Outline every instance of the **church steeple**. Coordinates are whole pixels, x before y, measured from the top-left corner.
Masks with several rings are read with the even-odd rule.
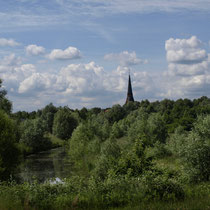
[[[131,80],[130,75],[130,71],[129,73],[128,86],[127,96],[126,103],[126,104],[131,101],[134,102],[134,100],[132,90]]]

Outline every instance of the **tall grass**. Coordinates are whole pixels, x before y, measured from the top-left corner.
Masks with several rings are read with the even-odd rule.
[[[14,182],[0,184],[0,210],[20,210],[24,209],[33,210],[39,209],[43,210],[48,209],[56,210],[63,209],[121,209],[125,210],[134,209],[155,209],[153,210],[161,209],[189,209],[202,210],[210,208],[210,183],[203,183],[192,186],[184,186],[184,197],[180,198],[173,196],[166,196],[163,198],[157,197],[159,196],[154,197],[154,191],[150,190],[151,191],[146,190],[146,185],[137,179],[112,178],[103,183],[92,179],[86,180],[79,177],[72,177],[71,179],[65,180],[65,184],[55,184],[53,185],[49,183],[41,184],[36,183],[30,184],[26,183],[22,184],[17,184]]]

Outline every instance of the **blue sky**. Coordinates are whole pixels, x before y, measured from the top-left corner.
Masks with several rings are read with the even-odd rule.
[[[148,99],[152,101],[167,98],[173,99],[182,98],[195,98],[205,95],[210,97],[210,26],[210,0],[176,0],[172,1],[166,0],[111,0],[49,0],[45,1],[39,0],[10,0],[4,1],[0,0],[0,76],[3,80],[3,85],[7,89],[9,99],[13,101],[13,111],[22,110],[32,111],[43,107],[51,102],[58,106],[67,105],[72,108],[93,107],[108,107],[118,103],[123,105],[126,97],[128,73],[130,69],[133,86],[134,96],[136,100]]]

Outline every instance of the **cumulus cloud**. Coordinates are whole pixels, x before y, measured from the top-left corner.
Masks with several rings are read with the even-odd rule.
[[[4,57],[1,61],[0,59],[0,65],[3,66],[17,66],[21,64],[22,60],[20,57],[18,57],[13,53],[9,55]]]
[[[63,87],[64,93],[69,94],[76,95],[81,94],[85,96],[86,95],[94,95],[101,94],[100,90],[101,91],[103,92],[103,79],[105,74],[103,68],[97,65],[93,62],[89,62],[91,63],[83,64],[71,64],[67,66],[64,68],[62,68],[58,76],[57,84],[58,88]]]
[[[20,45],[21,44],[17,42],[13,39],[10,39],[0,38],[0,46],[6,46],[15,47]]]
[[[62,105],[60,106],[68,105],[73,108],[91,107],[96,106],[105,107],[112,106],[112,104],[119,103],[123,104],[125,101],[127,89],[128,73],[129,68],[125,66],[119,66],[115,69],[111,71],[105,71],[103,67],[93,62],[82,64],[71,64],[59,69],[56,73],[44,71],[39,71],[35,65],[33,64],[19,62],[15,62],[16,57],[14,55],[10,56],[10,62],[6,63],[5,64],[6,58],[1,61],[4,65],[6,71],[1,71],[1,66],[0,64],[1,77],[4,81],[5,88],[7,89],[11,99],[14,102],[15,110],[21,109],[26,110],[38,109],[44,107],[47,103],[52,102],[57,106]],[[132,79],[134,90],[134,95],[137,99],[143,97],[145,98],[146,94],[152,94],[150,86],[154,83],[150,77],[146,72],[137,72],[136,70],[132,72]]]
[[[168,63],[168,70],[165,74],[166,81],[164,81],[165,87],[165,92],[160,96],[165,97],[174,98],[187,97],[192,98],[199,97],[205,95],[209,95],[210,83],[210,54],[207,53],[205,49],[202,49],[202,43],[197,37],[193,36],[188,39],[174,39],[172,38],[166,41],[165,46],[166,52],[166,56]]]
[[[205,50],[200,48],[201,46],[201,41],[195,36],[193,36],[189,39],[176,39],[170,38],[170,39],[166,41],[165,45],[167,61],[169,62],[181,64],[185,64],[200,63],[205,60],[207,59],[207,54]]]
[[[64,50],[58,49],[56,49],[52,50],[50,54],[48,56],[49,59],[54,60],[68,60],[81,58],[81,53],[77,48],[73,47],[72,48],[71,46]]]
[[[133,52],[124,51],[120,53],[116,53],[106,54],[104,57],[105,60],[116,61],[120,63],[120,65],[124,66],[128,66],[135,65],[142,63],[147,63],[147,60],[143,60],[137,57],[136,53],[134,52]]]
[[[45,48],[41,46],[33,45],[29,45],[24,49],[26,49],[26,53],[29,55],[38,55],[46,53],[45,52]]]
[[[28,77],[20,83],[18,91],[20,93],[28,93],[33,94],[33,92],[43,91],[47,88],[50,87],[51,82],[49,78],[42,74],[38,73],[33,73],[32,75]]]
[[[195,36],[190,37],[192,38],[186,39],[176,39],[170,38],[170,39],[166,41],[165,45],[166,53],[166,57],[169,64],[169,73],[173,75],[188,76],[192,75],[203,74],[208,68],[208,54],[205,50],[201,48],[202,46],[202,42]]]

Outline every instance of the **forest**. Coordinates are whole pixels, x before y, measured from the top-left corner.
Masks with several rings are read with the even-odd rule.
[[[7,99],[7,92],[2,87],[2,82],[0,79],[0,209],[126,209],[210,209],[210,98],[204,96],[197,99],[183,99],[173,100],[167,99],[152,102],[145,100],[138,102],[130,102],[122,106],[118,104],[106,109],[97,107],[89,109],[85,108],[73,110],[67,106],[63,107],[57,107],[50,103],[42,109],[31,112],[22,111],[12,112],[12,102]],[[68,147],[69,156],[73,167],[71,172],[71,176],[59,184],[41,183],[34,181],[34,183],[19,183],[13,178],[13,174],[18,170],[19,164],[28,155],[58,147]]]

